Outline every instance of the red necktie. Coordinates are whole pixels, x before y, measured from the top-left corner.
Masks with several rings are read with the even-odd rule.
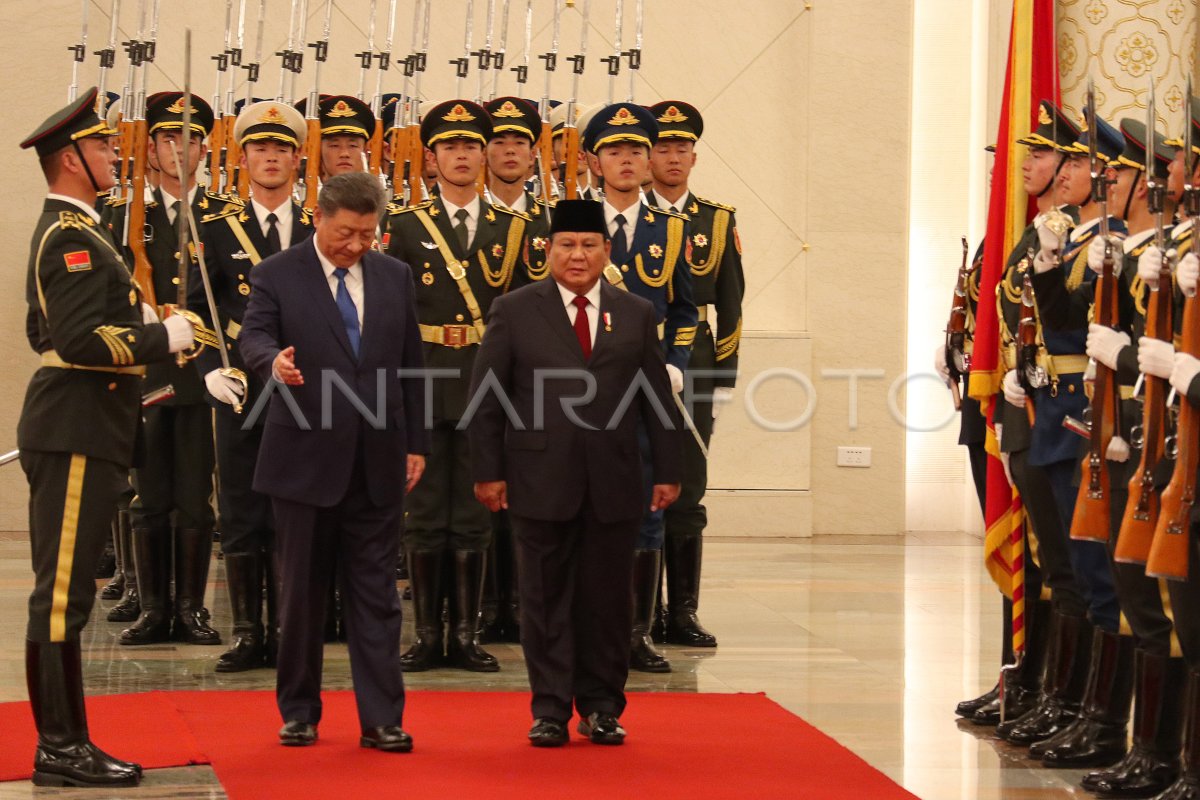
[[[586,297],[577,295],[572,301],[577,309],[574,325],[574,329],[580,344],[585,361],[589,359],[592,349],[592,342],[588,318],[586,312],[589,302]]]

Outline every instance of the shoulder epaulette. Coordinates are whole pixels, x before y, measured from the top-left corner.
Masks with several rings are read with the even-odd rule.
[[[485,203],[490,209],[523,219],[529,222],[530,218],[525,212],[519,212],[505,206]]]
[[[431,199],[414,205],[404,206],[397,203],[389,203],[387,207],[389,215],[395,215],[427,208],[433,205],[433,200]]]
[[[76,229],[81,230],[88,228],[95,227],[97,223],[89,215],[71,211],[59,211],[59,225],[61,229]]]
[[[311,210],[301,207],[299,210],[299,220],[302,225],[311,225],[312,215]]]
[[[109,208],[115,208],[123,206],[128,203],[128,199],[120,195],[115,196],[109,196],[105,204]]]
[[[696,201],[702,204],[719,209],[725,210],[731,213],[736,213],[736,208],[732,206],[716,202],[702,197],[696,196]]]
[[[211,200],[220,203],[232,203],[243,206],[246,205],[246,201],[241,198],[237,193],[218,193],[205,190],[205,196]]]
[[[226,201],[223,207],[217,211],[203,216],[200,220],[201,224],[224,218],[239,213],[244,210],[244,206],[239,203],[231,202]]]

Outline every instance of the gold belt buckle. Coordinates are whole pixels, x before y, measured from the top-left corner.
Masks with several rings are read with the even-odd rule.
[[[449,325],[443,325],[444,335],[444,344],[458,349],[464,346],[468,343],[468,326],[464,325]]]

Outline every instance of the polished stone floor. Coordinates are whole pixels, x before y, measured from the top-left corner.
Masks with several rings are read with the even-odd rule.
[[[891,537],[822,537],[806,540],[712,540],[707,546],[701,617],[722,643],[713,651],[666,648],[675,670],[669,675],[632,674],[632,691],[762,692],[815,725],[924,800],[1024,799],[1091,796],[1075,785],[1082,773],[1041,769],[984,731],[955,723],[953,703],[992,686],[998,667],[1000,603],[982,568],[978,538],[950,532]],[[90,693],[117,693],[161,689],[273,689],[273,676],[268,670],[220,677],[212,669],[221,648],[175,645],[129,648],[116,645],[117,625],[95,620],[85,631],[86,684]],[[29,587],[28,547],[21,534],[0,534],[0,701],[24,699],[23,652],[24,601]],[[0,799],[39,797],[225,798],[209,767],[151,771],[140,788],[121,792],[36,790],[28,783],[0,783]],[[502,672],[483,677],[450,670],[406,676],[410,688],[517,689],[527,687],[519,646],[490,646],[503,664]],[[208,600],[217,627],[227,634],[230,620],[222,562],[215,560]],[[332,644],[326,651],[326,687],[349,688],[346,647]],[[405,642],[412,636],[406,619]]]

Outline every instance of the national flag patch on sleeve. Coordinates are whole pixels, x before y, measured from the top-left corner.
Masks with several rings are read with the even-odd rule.
[[[75,251],[64,254],[64,260],[68,272],[75,272],[91,270],[92,264],[89,251]]]

